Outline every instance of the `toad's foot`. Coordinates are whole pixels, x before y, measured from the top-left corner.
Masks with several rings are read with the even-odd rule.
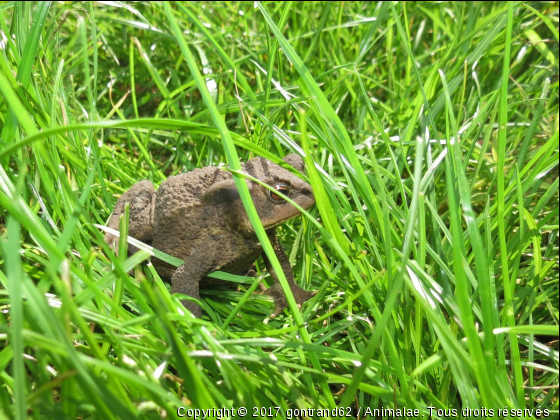
[[[275,284],[263,292],[264,295],[267,295],[272,297],[274,301],[275,305],[274,309],[270,317],[272,319],[276,317],[282,313],[288,306],[286,298],[279,284]],[[292,285],[291,289],[298,307],[301,308],[302,304],[307,300],[311,298],[317,294],[317,291],[312,291],[308,292],[296,285]]]

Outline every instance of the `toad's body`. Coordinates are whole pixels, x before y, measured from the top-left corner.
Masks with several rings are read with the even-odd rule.
[[[171,177],[161,184],[156,193],[150,181],[140,181],[119,198],[109,222],[108,226],[116,230],[126,202],[130,203],[129,235],[175,257],[183,259],[185,263],[177,268],[157,259],[153,261],[155,268],[162,277],[171,277],[173,293],[181,293],[199,299],[199,282],[211,272],[219,270],[235,274],[246,274],[258,257],[262,255],[267,269],[273,276],[275,283],[267,292],[275,299],[276,307],[273,316],[278,315],[287,305],[277,279],[248,218],[231,174],[216,167],[207,167]],[[275,235],[276,226],[300,214],[296,208],[257,183],[246,180],[257,211],[284,271],[297,302],[301,303],[313,295],[295,284],[289,262]],[[314,204],[312,189],[309,185],[285,169],[263,158],[257,157],[243,164],[243,171],[281,192],[306,210]],[[303,162],[298,155],[287,155],[284,160],[299,170],[303,170]],[[185,306],[197,316],[202,312],[195,302],[184,301]],[[108,233],[105,238],[108,243],[115,243],[115,237]]]

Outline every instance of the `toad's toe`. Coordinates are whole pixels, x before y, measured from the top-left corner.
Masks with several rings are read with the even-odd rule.
[[[274,285],[262,293],[264,294],[273,297],[275,305],[274,309],[270,317],[272,319],[281,314],[284,309],[288,308],[287,301],[284,294],[279,285]],[[293,295],[299,309],[303,303],[317,294],[317,291],[312,291],[308,292],[298,287],[296,289],[292,288]]]

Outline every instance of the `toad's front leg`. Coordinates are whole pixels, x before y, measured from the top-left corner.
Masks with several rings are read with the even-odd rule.
[[[176,269],[171,278],[172,284],[172,293],[181,293],[187,295],[196,299],[200,299],[199,290],[199,283],[201,279],[209,273],[213,271],[214,261],[209,255],[202,255],[205,253],[198,250],[186,259],[185,263]],[[182,304],[198,318],[201,318],[201,308],[198,303],[187,300],[181,300]]]
[[[279,261],[298,306],[315,295],[318,291],[307,292],[295,283],[292,269],[290,265],[289,260],[275,233],[270,233],[269,237],[275,253]],[[265,294],[273,297],[275,303],[275,307],[270,317],[273,318],[279,315],[287,306],[287,301],[280,284],[277,275],[273,269],[268,257],[263,252],[263,258],[266,269],[270,273],[274,280],[274,284],[270,288],[265,291]]]

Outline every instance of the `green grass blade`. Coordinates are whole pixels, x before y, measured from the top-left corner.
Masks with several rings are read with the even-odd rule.
[[[2,241],[2,253],[4,257],[6,266],[6,273],[10,282],[9,286],[10,300],[11,329],[10,334],[11,338],[12,356],[13,360],[12,365],[14,381],[14,387],[13,392],[15,401],[14,410],[14,418],[19,419],[26,419],[27,406],[26,402],[27,386],[27,382],[24,364],[24,350],[23,329],[24,321],[22,284],[23,274],[21,261],[19,253],[20,249],[20,223],[13,218],[9,218],[7,223],[8,235],[7,241]]]
[[[511,47],[511,43],[513,20],[513,2],[508,2],[508,17],[506,37],[506,45],[501,84],[501,92],[499,114],[498,147],[497,178],[497,217],[502,270],[502,281],[505,295],[504,322],[508,327],[515,327],[515,315],[513,309],[513,297],[510,284],[508,255],[505,228],[505,214],[504,210],[505,198],[504,188],[505,184],[505,172],[504,167],[506,155],[506,123],[508,118],[507,107],[507,88],[509,76],[509,66]],[[524,403],[523,391],[521,387],[523,382],[520,361],[520,356],[517,338],[515,334],[511,334],[510,339],[511,343],[510,347],[512,362],[512,367],[514,374],[514,386],[518,403],[521,407]]]

